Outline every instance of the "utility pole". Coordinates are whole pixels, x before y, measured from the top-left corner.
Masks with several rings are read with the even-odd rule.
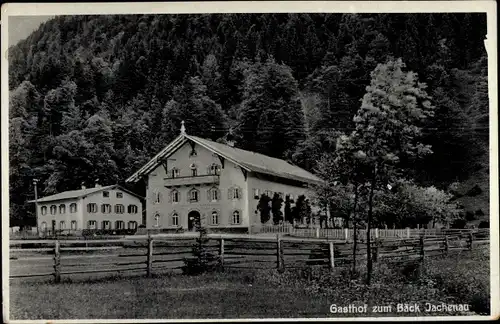
[[[39,235],[39,230],[38,213],[38,205],[37,201],[38,197],[37,192],[37,183],[39,180],[35,178],[36,179],[33,179],[34,188],[35,196],[35,215],[36,219],[37,235]]]

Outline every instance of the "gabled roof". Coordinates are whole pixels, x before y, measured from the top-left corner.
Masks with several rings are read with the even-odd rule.
[[[143,175],[147,175],[161,163],[161,159],[167,157],[173,153],[181,146],[189,140],[215,153],[248,171],[275,176],[287,179],[291,179],[311,184],[315,184],[323,182],[323,180],[311,173],[297,166],[291,164],[286,161],[261,154],[236,148],[230,146],[183,133],[130,177],[125,182],[137,182]]]
[[[137,197],[141,199],[144,198],[134,193],[127,190],[120,186],[115,184],[116,185],[112,185],[101,187],[88,188],[75,190],[66,191],[52,195],[40,198],[36,200],[27,201],[29,203],[39,202],[37,203],[53,201],[59,200],[75,199],[92,194],[102,191],[117,188],[129,194]]]

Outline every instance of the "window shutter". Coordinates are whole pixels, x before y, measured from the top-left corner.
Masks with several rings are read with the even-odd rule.
[[[173,196],[174,190],[171,190],[169,193],[168,202],[171,203],[173,202]]]
[[[232,191],[234,189],[230,188],[228,190],[228,199],[231,200],[233,198]]]
[[[207,192],[207,201],[211,201],[212,199],[211,194],[211,190],[213,189],[208,189]]]

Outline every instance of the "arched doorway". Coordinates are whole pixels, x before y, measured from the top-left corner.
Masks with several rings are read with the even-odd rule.
[[[196,231],[197,227],[200,223],[200,214],[198,211],[194,210],[188,213],[188,230],[191,231]]]

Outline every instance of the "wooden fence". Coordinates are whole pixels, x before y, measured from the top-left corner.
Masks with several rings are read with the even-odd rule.
[[[160,235],[134,240],[94,240],[85,242],[64,240],[50,241],[45,240],[29,241],[10,241],[10,278],[53,277],[56,282],[60,282],[62,276],[81,274],[142,272],[149,276],[156,272],[170,271],[182,268],[185,258],[192,258],[192,247],[195,242],[193,236],[177,235]],[[353,245],[348,242],[335,242],[322,239],[288,238],[278,234],[275,238],[252,236],[237,236],[209,234],[206,250],[218,255],[222,268],[279,269],[316,266],[333,268],[353,264]],[[403,239],[374,239],[372,253],[375,262],[385,259],[389,262],[406,262],[414,260],[423,260],[427,257],[443,256],[457,251],[470,250],[477,246],[489,243],[489,239],[476,233],[471,232],[463,234]],[[366,243],[358,243],[357,260],[366,259]]]

